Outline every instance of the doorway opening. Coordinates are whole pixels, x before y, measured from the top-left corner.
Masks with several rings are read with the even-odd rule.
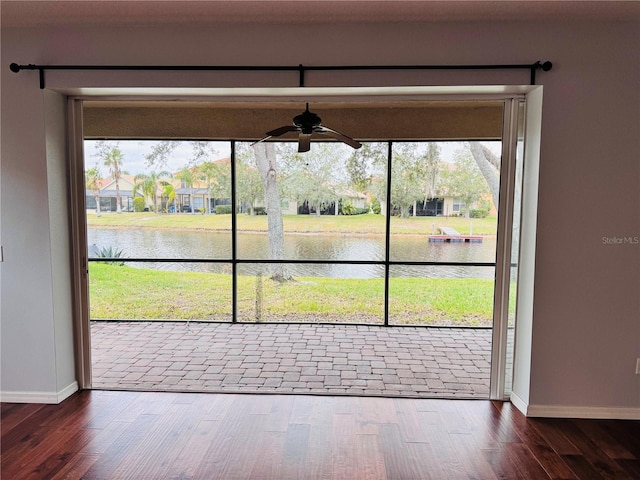
[[[499,113],[499,138],[397,139],[366,141],[359,152],[334,143],[313,143],[310,153],[299,155],[288,141],[254,146],[240,134],[236,140],[93,138],[85,133],[85,190],[94,387],[191,390],[276,391],[488,398],[490,394],[492,345],[495,341],[496,304],[504,304],[505,278],[498,278],[505,245],[517,254],[517,247],[502,238],[498,226],[504,216],[500,209],[501,173],[516,176],[515,162],[517,142],[502,139],[505,119],[517,126],[515,99],[490,102]],[[507,280],[507,310],[501,310],[506,370],[515,309],[515,275]],[[278,206],[265,197],[266,175],[278,178]],[[118,351],[139,352],[126,362],[95,362],[100,357]],[[116,329],[128,326],[131,344],[108,344]],[[115,213],[99,210],[104,195],[117,205]],[[258,155],[271,156],[270,168],[261,173]],[[155,357],[141,341],[151,338],[158,351]],[[279,214],[282,230],[272,227]]]

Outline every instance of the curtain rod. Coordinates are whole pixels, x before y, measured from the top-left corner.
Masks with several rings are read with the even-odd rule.
[[[536,71],[540,69],[546,72],[552,69],[553,64],[549,61],[542,62],[537,61],[531,64],[501,64],[479,65],[360,65],[328,66],[306,66],[301,64],[297,66],[208,66],[152,65],[148,66],[138,65],[38,65],[31,64],[23,65],[15,63],[10,63],[10,70],[15,73],[25,70],[39,70],[40,89],[45,89],[45,79],[44,72],[48,70],[87,70],[142,71],[294,71],[299,73],[299,86],[304,87],[304,74],[308,71],[333,71],[392,70],[495,70],[526,69],[530,70],[530,85],[536,85]]]

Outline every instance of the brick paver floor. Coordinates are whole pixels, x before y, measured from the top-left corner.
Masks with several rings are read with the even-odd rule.
[[[114,389],[212,392],[266,392],[426,397],[487,398],[489,394],[491,331],[487,329],[466,329],[351,326],[339,325],[241,324],[124,321],[116,322],[97,321],[91,323],[93,388]]]

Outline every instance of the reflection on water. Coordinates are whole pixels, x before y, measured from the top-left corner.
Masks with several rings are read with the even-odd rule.
[[[88,232],[88,244],[100,247],[112,247],[123,250],[125,257],[135,258],[206,259],[231,260],[232,242],[230,233],[144,229],[112,229],[90,228]],[[326,235],[285,234],[285,258],[292,260],[352,260],[383,261],[385,253],[385,239],[383,235]],[[412,235],[392,236],[390,242],[390,257],[392,261],[461,262],[495,262],[496,237],[487,237],[481,244],[453,243],[429,243],[426,236]],[[300,264],[286,266],[294,277],[315,276],[339,278],[379,278],[384,276],[384,265],[319,265]],[[494,267],[435,266],[431,267],[403,265],[393,267],[394,274],[398,276],[426,276],[436,278],[451,277],[493,278]],[[237,233],[237,258],[242,259],[269,259],[268,235],[264,234]],[[219,273],[231,273],[231,265],[227,263],[132,263],[133,266],[166,270],[199,271]],[[269,272],[269,266],[262,264],[238,264],[239,275],[252,275]]]

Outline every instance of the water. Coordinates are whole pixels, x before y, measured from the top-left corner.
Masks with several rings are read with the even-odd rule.
[[[125,258],[217,259],[223,260],[232,258],[231,233],[145,229],[112,229],[90,228],[88,232],[88,244],[100,247],[112,247],[123,250]],[[352,260],[383,261],[385,256],[385,239],[383,235],[335,235],[285,234],[285,258],[292,260]],[[486,237],[482,243],[430,243],[426,236],[412,235],[392,235],[390,243],[390,257],[392,261],[431,262],[495,262],[496,237]],[[297,264],[287,266],[289,273],[296,277],[311,276],[342,278],[384,278],[384,265],[359,265]],[[494,267],[435,266],[395,265],[390,267],[390,275],[444,278],[494,278]],[[237,258],[242,259],[269,259],[268,235],[239,232],[237,238]],[[226,263],[140,263],[131,262],[131,266],[168,270],[231,273],[231,265]],[[269,266],[262,264],[238,264],[238,272],[243,275],[269,272]]]

